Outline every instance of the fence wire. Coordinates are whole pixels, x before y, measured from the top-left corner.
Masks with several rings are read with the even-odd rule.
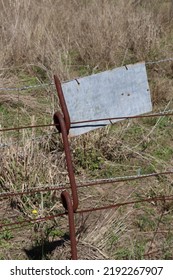
[[[84,123],[94,122],[105,121],[110,121],[110,124],[112,124],[111,121],[114,120],[123,120],[136,119],[149,118],[154,117],[169,116],[173,116],[173,110],[167,110],[169,111],[158,112],[150,114],[133,116],[121,116],[112,118],[96,119],[88,120],[84,120],[72,122],[70,123],[74,125],[78,124],[78,126],[70,127],[73,128],[78,128],[86,126]],[[15,131],[17,131],[25,129],[40,128],[55,127],[59,125],[60,124],[56,124],[50,123],[52,124],[42,124],[38,125],[22,126],[18,127],[2,128],[1,127],[0,132]],[[107,126],[107,124],[101,124],[101,126]]]
[[[90,180],[91,181],[81,182],[77,183],[77,188],[81,188],[94,186],[98,185],[107,184],[118,183],[128,181],[139,180],[151,177],[156,177],[169,175],[173,174],[173,170],[168,171],[160,172],[146,174],[142,175],[135,175],[116,177],[109,178]],[[65,189],[70,189],[70,183],[63,183],[57,185],[49,186],[38,188],[31,188],[25,191],[13,192],[1,192],[0,194],[0,198],[6,198],[17,196],[21,196],[31,194],[48,192],[53,191],[61,191]]]
[[[54,88],[54,82],[52,81],[48,83],[45,83],[33,85],[28,86],[26,85],[23,86],[18,88],[16,87],[0,87],[0,91],[23,91],[31,89],[41,88],[53,86]],[[162,59],[155,61],[146,61],[145,64],[148,65],[157,64],[167,62],[172,62],[173,60],[173,58],[164,58],[166,59]],[[64,81],[64,83],[68,82],[69,81]]]
[[[108,210],[121,207],[121,206],[132,205],[139,203],[143,203],[148,202],[148,203],[152,202],[161,201],[172,201],[173,199],[173,195],[169,195],[171,196],[155,196],[149,198],[145,198],[138,200],[128,201],[120,203],[113,204],[100,207],[90,208],[84,209],[80,209],[76,210],[75,214],[84,214],[97,211]],[[13,227],[17,225],[17,226],[20,225],[24,226],[31,223],[38,223],[43,222],[49,220],[53,220],[53,219],[67,215],[67,212],[62,212],[55,215],[51,215],[37,218],[29,219],[25,219],[22,221],[15,222],[9,223],[4,223],[0,224],[0,231],[2,231],[4,229],[13,229]]]
[[[81,181],[77,183],[77,188],[81,188],[94,186],[104,184],[110,184],[128,181],[136,180],[140,180],[151,177],[156,177],[169,175],[173,175],[173,169],[160,172],[158,172],[140,175],[135,175],[116,177],[100,179],[91,180],[87,181]],[[78,209],[74,212],[77,214],[84,214],[92,212],[112,209],[116,209],[123,206],[128,205],[134,205],[138,203],[149,203],[159,201],[173,201],[173,195],[166,196],[165,194],[161,196],[155,196],[147,198],[145,196],[141,199],[123,202],[97,207],[93,207],[81,209]],[[46,221],[51,220],[67,215],[67,211],[59,210],[58,214],[34,218],[26,219],[14,222],[5,222],[0,224],[0,232],[9,229],[14,230],[21,227],[39,223]],[[53,191],[61,191],[66,189],[70,189],[70,184],[68,183],[61,184],[44,186],[36,188],[31,188],[23,191],[9,192],[0,192],[0,198],[9,198],[11,197],[29,195],[39,193],[43,193]],[[113,118],[109,118],[93,120],[85,120],[73,122],[70,124],[77,125],[76,127],[86,126],[88,122],[92,122],[109,120],[109,121],[117,119],[122,120],[146,118],[173,116],[173,110],[166,110],[166,111],[149,114],[138,116],[129,116],[131,117],[121,116]],[[0,128],[0,132],[13,131],[18,131],[24,129],[26,129],[52,127],[56,126],[58,124],[54,124],[50,123],[52,124],[36,125],[6,128]],[[54,82],[49,82],[51,83],[47,83],[30,86],[23,86],[19,88],[5,88],[1,87],[0,91],[22,91],[30,89],[50,86],[54,86]],[[150,61],[146,62],[146,66],[147,65],[157,64],[167,62],[172,62],[173,58],[167,58],[156,61]],[[47,135],[27,139],[27,141],[39,141],[43,139],[43,137],[48,137],[53,135],[53,133],[45,134]],[[4,148],[9,147],[12,145],[19,144],[19,140],[18,142],[0,143],[0,148]]]

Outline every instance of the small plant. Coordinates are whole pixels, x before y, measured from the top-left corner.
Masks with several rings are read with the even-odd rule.
[[[156,226],[156,222],[153,220],[152,220],[151,216],[150,216],[146,214],[141,214],[143,215],[139,215],[137,218],[136,223],[137,227],[139,227],[140,231],[152,231],[154,230]]]
[[[94,171],[100,169],[104,161],[102,157],[98,151],[93,148],[91,148],[86,150],[80,149],[82,148],[77,148],[75,152],[76,156],[76,163],[81,167],[90,171]]]
[[[170,160],[171,156],[172,158],[173,153],[173,149],[170,147],[164,147],[157,149],[155,152],[156,157],[163,160],[167,161]]]
[[[135,259],[139,260],[144,259],[144,255],[146,246],[145,242],[146,243],[145,241],[136,241],[134,245],[134,254],[133,252],[134,256],[134,260]]]
[[[7,241],[7,240],[11,240],[14,236],[12,232],[9,230],[5,229],[4,231],[0,232],[0,240],[3,239]]]
[[[123,248],[118,248],[115,254],[114,253],[114,258],[118,260],[128,260],[133,258],[133,255],[129,248],[121,247]]]

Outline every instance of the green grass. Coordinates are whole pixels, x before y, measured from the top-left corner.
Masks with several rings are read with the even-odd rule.
[[[0,242],[2,242],[2,240],[6,240],[7,241],[11,239],[13,239],[14,235],[10,230],[4,230],[4,231],[0,233],[0,239],[1,241]]]

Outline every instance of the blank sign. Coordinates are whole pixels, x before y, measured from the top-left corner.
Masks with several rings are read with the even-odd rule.
[[[152,111],[151,97],[147,77],[145,63],[138,63],[133,65],[129,65],[81,78],[67,82],[62,84],[62,88],[69,112],[70,116],[71,122],[79,122],[84,120],[88,120],[121,117],[126,117],[140,115]],[[69,135],[76,136],[105,125],[110,124],[111,121],[97,121],[95,122],[90,122],[79,124],[72,124]],[[112,120],[111,122],[114,123],[120,120]]]

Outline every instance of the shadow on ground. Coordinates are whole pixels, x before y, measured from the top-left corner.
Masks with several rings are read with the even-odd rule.
[[[37,246],[33,246],[33,247],[29,249],[25,249],[25,247],[23,250],[27,256],[29,260],[36,260],[47,259],[47,255],[50,254],[56,249],[63,246],[65,242],[69,240],[69,235],[65,234],[60,240],[50,242],[48,241],[43,240],[42,244]]]

